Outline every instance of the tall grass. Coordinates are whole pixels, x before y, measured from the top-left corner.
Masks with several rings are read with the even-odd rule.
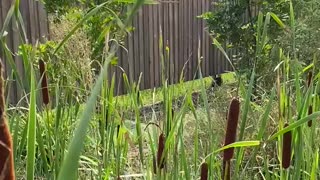
[[[134,121],[126,120],[126,111],[119,106],[118,98],[114,97],[115,80],[114,76],[108,77],[109,65],[118,48],[118,43],[114,43],[108,49],[98,77],[85,104],[81,104],[72,98],[72,90],[63,92],[59,84],[48,84],[49,90],[55,89],[55,97],[48,102],[45,109],[39,108],[43,104],[37,103],[37,98],[42,90],[41,82],[44,72],[40,72],[39,82],[35,81],[39,76],[33,69],[34,53],[25,51],[21,56],[27,69],[28,83],[21,83],[19,87],[23,90],[27,100],[27,106],[23,108],[17,107],[7,108],[10,126],[12,130],[17,177],[29,179],[41,178],[52,179],[119,179],[124,178],[159,179],[299,179],[317,179],[320,172],[318,168],[319,154],[319,134],[317,130],[320,104],[318,91],[320,75],[314,65],[306,66],[312,69],[312,78],[305,78],[306,69],[298,66],[296,57],[289,57],[280,49],[276,49],[279,64],[275,69],[277,79],[272,90],[260,104],[251,101],[251,95],[254,84],[255,72],[259,70],[254,68],[248,85],[234,67],[237,81],[233,86],[238,90],[227,99],[231,101],[228,119],[215,111],[225,111],[226,107],[220,107],[207,90],[200,67],[203,60],[199,52],[198,72],[200,79],[200,104],[194,104],[191,88],[186,90],[180,107],[174,107],[175,88],[170,87],[166,71],[170,47],[163,48],[160,43],[162,75],[162,90],[163,103],[162,110],[163,116],[159,117],[154,112],[151,118],[140,114],[143,104],[140,98],[145,95],[139,88],[140,82],[131,82],[124,71],[123,78],[128,95],[126,97],[133,111],[132,117]],[[268,25],[272,19],[282,27],[286,26],[274,13],[259,13],[257,29],[257,62],[264,49],[268,38]],[[10,10],[1,33],[1,46],[6,52],[6,60],[14,62],[3,35],[9,23],[14,16],[19,16],[19,0]],[[54,51],[58,53],[71,36],[91,16],[108,6],[106,2],[89,11],[60,43]],[[119,22],[122,28],[121,33],[125,34],[125,30],[135,13],[147,1],[137,0],[130,7],[127,13],[128,17],[124,22]],[[294,32],[294,10],[291,4],[290,27]],[[225,97],[228,86],[224,86],[214,92]],[[213,39],[213,43],[227,56],[224,50],[217,40]],[[17,72],[16,76],[18,83],[22,79]],[[17,18],[16,24],[24,24]],[[14,74],[15,64],[11,63]],[[51,110],[50,103],[56,104]],[[182,77],[179,85],[183,86]],[[294,33],[292,42],[294,50]],[[311,121],[313,126],[307,126]],[[226,137],[225,144],[221,142]]]

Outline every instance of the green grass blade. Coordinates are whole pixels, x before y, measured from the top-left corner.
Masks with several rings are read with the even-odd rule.
[[[204,158],[205,159],[209,158],[212,155],[214,155],[222,151],[227,149],[232,148],[247,147],[258,146],[260,145],[260,141],[240,141],[224,146],[223,147],[216,150],[211,153]]]
[[[255,71],[254,69],[251,75],[249,86],[246,94],[245,103],[244,105],[242,114],[241,119],[241,125],[239,135],[239,141],[243,140],[244,132],[247,120],[249,110],[251,101],[250,100],[252,94],[253,86],[255,75]]]
[[[275,89],[273,89],[271,95],[270,100],[269,98],[269,103],[268,103],[265,111],[260,121],[261,123],[259,131],[257,137],[258,140],[262,140],[264,134],[266,130],[267,125],[267,121],[269,117],[272,106],[273,101],[275,97],[276,93]]]
[[[35,159],[36,139],[36,90],[35,79],[33,69],[31,72],[31,88],[29,114],[28,123],[27,150],[27,173],[26,171],[27,176],[27,180],[34,180],[35,163]]]
[[[245,147],[258,146],[260,145],[260,141],[238,141],[240,142],[236,142],[223,147],[215,151],[214,152],[214,153],[218,153],[219,152],[230,148]]]
[[[298,127],[299,127],[305,123],[311,120],[311,121],[316,119],[316,118],[320,116],[320,111],[319,111],[317,112],[316,112],[310,115],[299,120],[294,122],[285,128],[279,131],[270,137],[269,137],[267,141],[270,141],[278,137],[279,136],[280,136],[289,131],[291,131]]]
[[[277,15],[271,12],[270,11],[270,15],[277,24],[282,28],[286,28],[286,26]]]
[[[311,180],[316,180],[317,178],[317,171],[319,164],[319,153],[317,149],[315,152],[314,162],[313,160],[313,162],[312,169],[310,177]]]
[[[85,139],[90,120],[91,120],[96,103],[97,98],[100,93],[101,88],[104,80],[104,78],[107,74],[107,68],[112,59],[115,53],[111,53],[108,57],[96,82],[96,83],[86,104],[84,111],[81,116],[78,126],[75,131],[74,136],[70,144],[60,172],[58,178],[59,180],[70,179],[70,180],[75,179],[75,177],[81,152],[83,148],[84,139]]]

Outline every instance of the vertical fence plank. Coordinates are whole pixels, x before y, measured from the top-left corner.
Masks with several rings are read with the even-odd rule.
[[[179,39],[179,32],[178,34],[179,28],[179,22],[178,20],[180,12],[179,11],[179,1],[174,1],[173,8],[174,20],[173,25],[174,23],[173,29],[174,37],[173,46],[174,62],[174,75],[173,73],[174,79],[174,83],[176,83],[178,82],[179,74]]]
[[[179,5],[179,38],[179,60],[178,64],[179,70],[179,78],[184,75],[183,69],[185,57],[184,42],[184,25],[185,21],[184,12],[184,0],[180,0]]]
[[[138,19],[137,15],[134,19],[133,26],[135,28],[133,34],[133,38],[134,46],[133,45],[134,56],[133,60],[134,66],[134,81],[137,82],[139,77],[139,70],[140,72],[139,65],[140,65],[139,62],[139,39],[137,38],[139,38],[138,34],[139,35],[138,23]]]
[[[158,6],[154,7],[154,11],[155,11],[153,16],[154,20],[153,18],[154,24],[153,22],[154,36],[154,54],[155,52],[154,61],[154,65],[155,83],[155,87],[156,87],[160,86],[159,79],[160,79],[159,72],[159,65],[160,67],[159,60],[160,55],[159,52],[159,40],[160,36],[159,32],[160,20],[159,22],[160,10],[160,5],[156,5]]]
[[[157,27],[159,32],[157,33],[159,34],[158,39],[158,44],[159,58],[157,64],[158,85],[159,86],[160,86],[162,85],[161,76],[162,78],[161,73],[161,53],[163,56],[163,48],[161,49],[160,45],[160,41],[162,41],[162,47],[163,45],[163,37],[164,39],[163,34],[163,10],[164,8],[162,3],[160,6],[159,4],[158,15],[158,25]]]
[[[152,5],[147,8],[148,12],[147,11],[148,15],[147,15],[149,19],[148,18],[149,41],[148,41],[150,46],[148,46],[150,52],[149,57],[149,76],[150,74],[149,83],[150,87],[148,88],[153,88],[155,87],[154,70],[154,60],[155,62],[154,55],[154,34],[155,32],[153,26],[154,17],[153,14],[154,10],[154,6]],[[147,75],[148,77],[148,74]]]
[[[168,9],[169,11],[168,3],[166,2],[164,3],[163,4],[163,25],[162,23],[163,31],[163,51],[162,49],[164,56],[164,67],[165,77],[168,78],[169,78],[169,70],[170,66],[169,61],[167,54],[166,47],[170,45],[168,44],[169,38],[168,39],[169,32],[169,22]]]
[[[138,33],[139,39],[139,44],[138,42],[139,52],[139,60],[138,58],[139,65],[139,69],[138,78],[142,73],[140,87],[141,89],[145,89],[145,82],[144,78],[145,76],[144,72],[143,72],[146,59],[145,60],[144,53],[145,49],[144,48],[144,42],[143,44],[144,35],[143,28],[144,30],[143,17],[143,9],[141,8],[138,13],[138,29],[139,35]]]
[[[151,61],[150,56],[151,50],[149,42],[150,36],[148,35],[152,32],[150,32],[149,24],[150,18],[150,14],[147,13],[149,12],[148,9],[152,8],[149,6],[145,6],[144,9],[144,33],[145,51],[145,61],[146,61],[144,69],[145,69],[144,78],[145,76],[145,87],[146,89],[150,89],[151,88],[150,81],[151,80],[150,75],[150,67]]]
[[[175,2],[171,1],[168,5],[169,17],[169,26],[168,30],[169,48],[169,58],[168,60],[170,73],[169,77],[169,83],[172,84],[174,83],[174,65],[175,67],[174,58],[174,49],[175,47],[173,43],[174,38],[173,40],[174,33],[173,29],[174,25],[174,20],[173,3]]]

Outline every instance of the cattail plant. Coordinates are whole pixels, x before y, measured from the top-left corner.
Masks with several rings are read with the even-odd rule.
[[[171,116],[172,118],[171,119],[173,120],[175,112],[173,108],[171,110]]]
[[[208,164],[205,162],[204,161],[201,165],[201,176],[200,180],[208,180]]]
[[[7,180],[14,180],[15,178],[14,171],[13,156],[13,152],[12,141],[7,122],[5,113],[5,109],[4,88],[4,80],[2,76],[3,72],[3,66],[1,62],[0,63],[0,179]]]
[[[165,143],[165,137],[164,133],[161,133],[159,137],[158,145],[157,160],[157,164],[159,169],[163,169],[165,166],[165,159],[164,155]]]
[[[286,169],[290,166],[291,158],[291,147],[292,135],[291,131],[286,132],[283,136],[283,145],[282,149],[283,147],[282,154],[282,167]],[[288,123],[286,123],[284,127],[287,127],[288,125]]]
[[[228,112],[227,125],[226,135],[225,138],[225,142],[224,144],[225,146],[235,142],[236,138],[237,128],[240,110],[240,102],[238,98],[233,98],[230,104]],[[232,159],[234,152],[234,148],[230,148],[225,150],[224,149],[223,162],[223,179],[230,179],[230,160]]]
[[[313,74],[311,70],[308,74],[307,81],[307,87],[310,88],[312,81]],[[308,115],[311,115],[313,112],[313,108],[311,104],[308,109]],[[312,120],[308,121],[308,126],[311,127],[312,125]]]
[[[39,62],[40,76],[42,77],[41,86],[42,90],[43,102],[46,106],[47,105],[49,104],[49,93],[48,88],[47,77],[45,71],[45,64],[43,60],[39,60]]]
[[[308,109],[308,115],[314,114],[313,113],[313,108],[311,104]],[[308,126],[311,127],[312,127],[312,120],[308,121]]]
[[[307,87],[309,88],[312,82],[312,80],[313,74],[311,70],[308,74],[308,75],[307,79],[308,77],[307,82]]]
[[[222,179],[226,180],[230,180],[231,178],[230,160],[228,161],[223,161],[223,169],[222,173],[223,171],[222,178]]]

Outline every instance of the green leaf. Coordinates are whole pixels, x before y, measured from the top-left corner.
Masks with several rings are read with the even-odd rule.
[[[259,146],[261,142],[259,141],[239,141],[234,143],[221,147],[223,148],[219,148],[219,149],[214,151],[208,155],[203,159],[205,159],[209,158],[212,155],[214,155],[224,150],[231,148],[246,147],[248,147]]]
[[[268,141],[270,141],[278,137],[279,136],[280,136],[289,131],[291,131],[297,128],[298,127],[299,127],[305,123],[311,120],[311,121],[316,119],[316,118],[320,116],[320,111],[316,112],[312,114],[297,121],[296,121],[285,128],[279,131],[270,137],[269,136]]]
[[[27,140],[27,173],[26,171],[27,176],[27,180],[34,180],[35,163],[35,159],[36,139],[36,88],[35,81],[34,72],[31,65],[31,92],[30,96],[29,113],[28,123]]]
[[[231,148],[246,147],[258,146],[260,145],[260,141],[238,141],[240,142],[236,142],[223,147],[213,152],[216,153],[217,153],[224,150]]]
[[[282,28],[286,28],[286,26],[280,19],[277,15],[271,12],[270,13],[271,17],[273,18],[278,25]]]
[[[244,105],[242,114],[241,119],[241,124],[239,136],[239,140],[241,141],[243,139],[245,127],[246,125],[248,114],[250,106],[250,99],[252,95],[253,86],[255,75],[255,69],[253,69],[253,71],[251,75],[249,86],[246,94],[245,103]]]

